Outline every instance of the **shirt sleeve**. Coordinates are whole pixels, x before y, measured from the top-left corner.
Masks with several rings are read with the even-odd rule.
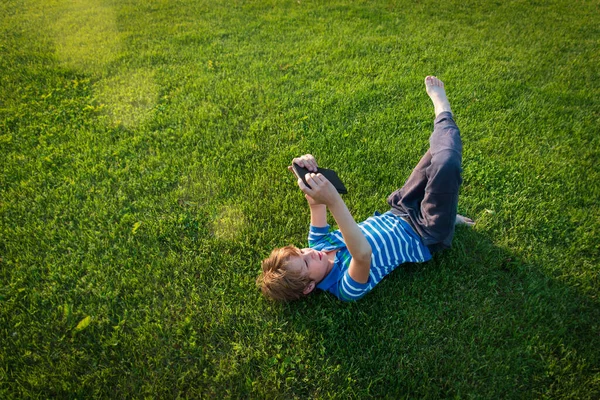
[[[347,269],[343,275],[342,279],[340,281],[338,286],[339,294],[339,298],[344,301],[355,301],[361,298],[370,291],[372,287],[371,282],[372,278],[370,277],[366,283],[362,283],[356,282],[349,274]]]
[[[313,248],[316,247],[324,242],[329,233],[330,226],[328,225],[324,227],[318,227],[310,225],[308,237],[308,241],[309,247]]]

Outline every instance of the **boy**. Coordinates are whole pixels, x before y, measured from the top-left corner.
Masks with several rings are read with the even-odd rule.
[[[310,294],[316,288],[328,291],[343,301],[359,300],[389,273],[404,262],[424,262],[430,260],[432,252],[450,247],[456,224],[474,225],[472,220],[457,214],[458,193],[461,182],[462,145],[458,128],[454,121],[443,83],[435,77],[429,76],[425,78],[426,91],[434,104],[435,114],[434,130],[430,138],[430,148],[422,158],[403,187],[390,195],[387,200],[392,209],[384,214],[377,213],[359,224],[355,222],[344,202],[332,184],[320,174],[308,173],[305,178],[310,188],[299,178],[297,184],[304,193],[310,207],[311,219],[308,238],[309,248],[298,249],[294,245],[273,250],[270,256],[262,262],[262,273],[256,281],[265,296],[278,301],[294,300]],[[318,165],[313,156],[308,154],[291,161],[315,173]],[[331,212],[340,230],[330,232],[327,222],[327,208]]]

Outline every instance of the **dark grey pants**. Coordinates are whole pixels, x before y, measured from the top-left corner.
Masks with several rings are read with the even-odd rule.
[[[450,112],[442,112],[436,118],[434,124],[434,130],[430,138],[430,148],[421,159],[402,188],[397,190],[386,199],[392,208],[392,212],[409,220],[412,226],[432,252],[438,251],[451,246],[454,234],[457,209],[459,188],[462,182],[461,174],[462,146],[459,129],[454,121]]]

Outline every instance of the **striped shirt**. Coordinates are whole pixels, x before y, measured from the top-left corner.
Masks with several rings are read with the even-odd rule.
[[[376,213],[358,225],[372,248],[370,275],[368,282],[360,284],[350,277],[348,270],[352,257],[346,246],[345,242],[340,230],[330,231],[330,226],[320,227],[310,226],[308,238],[309,246],[319,251],[325,251],[338,250],[336,256],[332,270],[316,287],[330,292],[341,300],[346,301],[358,300],[367,293],[388,274],[401,264],[407,262],[425,262],[432,258],[430,251],[422,242],[420,237],[406,221],[389,211],[383,214]]]

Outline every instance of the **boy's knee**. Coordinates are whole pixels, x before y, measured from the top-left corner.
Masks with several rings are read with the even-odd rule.
[[[451,150],[443,150],[432,157],[432,161],[428,169],[427,174],[430,180],[430,186],[428,187],[428,191],[440,193],[447,193],[456,191],[462,182],[461,174],[462,172],[462,158],[459,152]]]
[[[436,167],[435,168],[439,171],[445,174],[460,174],[462,171],[461,163],[462,165],[462,157],[460,153],[456,151],[450,149],[446,149],[439,152],[432,157],[431,165]]]
[[[462,154],[462,142],[459,129],[454,126],[446,126],[444,127],[436,127],[436,128],[430,138],[430,150],[433,156],[434,155],[444,151],[449,150]]]

